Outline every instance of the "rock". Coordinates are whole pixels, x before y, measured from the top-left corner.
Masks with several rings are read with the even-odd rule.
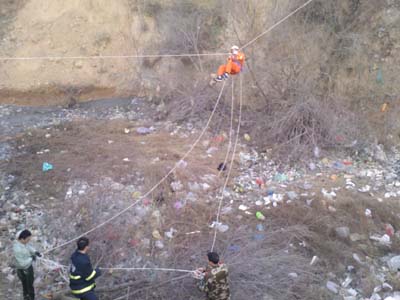
[[[336,234],[341,238],[346,239],[349,237],[350,233],[350,229],[347,227],[337,227],[335,230]]]
[[[74,64],[73,64],[75,68],[80,69],[83,67],[83,62],[79,60],[80,61],[75,61]]]
[[[338,294],[339,293],[339,289],[340,289],[339,285],[331,281],[328,281],[326,285],[326,288],[330,291],[335,294]]]
[[[287,194],[290,200],[294,200],[298,198],[298,194],[297,193],[293,191],[289,191]]]

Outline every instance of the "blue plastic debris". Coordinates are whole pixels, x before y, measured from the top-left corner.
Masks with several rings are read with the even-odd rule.
[[[267,192],[267,196],[272,196],[274,193],[274,191],[272,190],[268,190]]]
[[[235,252],[239,252],[240,250],[240,246],[236,245],[231,245],[228,247],[228,251]]]
[[[383,84],[384,82],[383,77],[383,73],[381,68],[379,68],[377,74],[376,78],[376,82],[379,84]]]
[[[52,170],[53,170],[53,165],[47,162],[44,162],[42,166],[42,171],[45,172]]]
[[[254,234],[253,238],[255,239],[253,240],[259,241],[263,240],[265,237],[265,235],[263,234]]]
[[[264,231],[264,226],[261,224],[257,224],[256,229],[259,231]]]

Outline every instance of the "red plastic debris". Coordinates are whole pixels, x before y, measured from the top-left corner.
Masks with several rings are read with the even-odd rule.
[[[264,186],[264,182],[263,179],[259,178],[256,179],[256,183],[260,188],[263,184]]]

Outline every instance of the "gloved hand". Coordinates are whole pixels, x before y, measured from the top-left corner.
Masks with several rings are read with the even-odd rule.
[[[36,257],[42,257],[42,254],[40,252],[36,251],[35,254]]]

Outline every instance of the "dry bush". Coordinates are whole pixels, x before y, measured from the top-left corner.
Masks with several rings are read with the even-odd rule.
[[[342,108],[340,103],[334,101],[328,102],[319,101],[310,95],[309,97],[298,97],[296,102],[288,103],[283,107],[279,104],[273,106],[281,106],[274,110],[274,113],[260,121],[261,128],[263,128],[263,132],[254,132],[260,142],[267,147],[279,152],[281,158],[291,161],[298,160],[302,158],[310,156],[313,148],[317,147],[325,149],[334,149],[339,150],[347,145],[351,145],[352,141],[356,140],[359,135],[359,128],[353,123],[357,122],[356,116]]]

